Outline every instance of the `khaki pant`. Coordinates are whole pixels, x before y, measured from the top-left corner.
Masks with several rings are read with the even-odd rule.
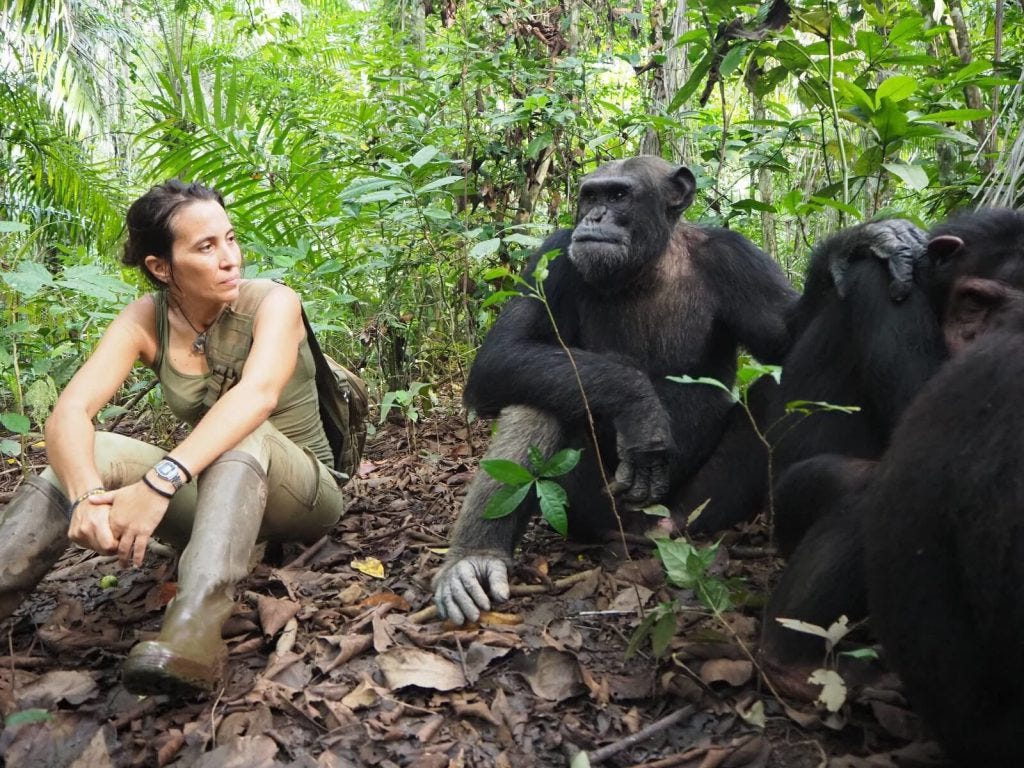
[[[251,454],[260,464],[268,476],[268,499],[259,535],[259,540],[313,542],[328,532],[344,511],[342,492],[331,474],[308,449],[300,448],[267,421],[232,449]],[[95,461],[106,489],[114,489],[136,482],[168,452],[163,449],[123,435],[107,432],[97,432],[95,438]],[[191,533],[197,496],[196,479],[176,492],[154,536],[181,548],[188,540]],[[55,473],[48,467],[41,476],[66,494]],[[230,503],[231,493],[226,489],[216,489],[225,496],[225,503]]]

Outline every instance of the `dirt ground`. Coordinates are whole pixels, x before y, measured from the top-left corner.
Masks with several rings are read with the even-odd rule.
[[[176,582],[173,552],[151,552],[140,569],[120,569],[114,559],[73,548],[12,619],[0,624],[0,706],[6,722],[0,736],[0,764],[16,768],[158,766],[221,768],[392,766],[442,767],[587,765],[622,766],[709,768],[853,768],[941,764],[933,745],[919,741],[918,725],[890,676],[850,691],[846,707],[831,719],[811,703],[774,696],[753,661],[764,594],[779,568],[758,525],[726,535],[716,570],[746,583],[750,596],[743,608],[715,620],[688,591],[667,587],[650,545],[639,539],[602,547],[577,547],[537,524],[522,545],[515,597],[479,626],[455,630],[438,622],[431,607],[429,579],[443,557],[446,535],[486,438],[483,424],[468,430],[458,413],[436,413],[415,429],[386,424],[370,442],[359,475],[348,487],[350,506],[332,534],[311,546],[270,549],[239,589],[236,611],[224,630],[232,652],[229,681],[216,695],[187,702],[131,696],[120,684],[120,665],[133,643],[154,635]],[[658,660],[646,646],[627,660],[626,648],[643,612],[674,598],[685,605],[667,652]],[[21,474],[11,466],[0,474],[0,501],[6,501]],[[38,467],[42,451],[29,456]]]

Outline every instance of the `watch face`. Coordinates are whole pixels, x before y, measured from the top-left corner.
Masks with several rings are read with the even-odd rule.
[[[166,460],[162,460],[155,465],[154,469],[159,477],[171,483],[176,489],[185,483],[177,467],[174,463]]]

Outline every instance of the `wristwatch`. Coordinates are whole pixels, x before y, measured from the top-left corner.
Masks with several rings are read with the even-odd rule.
[[[163,459],[153,466],[153,468],[159,478],[170,483],[176,491],[187,482],[179,468],[175,463],[167,459]]]

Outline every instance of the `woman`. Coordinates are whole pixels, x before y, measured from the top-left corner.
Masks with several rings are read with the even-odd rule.
[[[93,353],[61,394],[44,429],[50,468],[25,482],[0,521],[0,619],[10,614],[50,569],[70,540],[99,553],[117,553],[122,565],[141,565],[149,538],[157,536],[185,546],[179,564],[178,592],[168,607],[158,639],[134,646],[122,672],[125,686],[134,693],[186,693],[214,689],[221,684],[227,653],[220,629],[232,611],[234,584],[248,573],[250,555],[257,539],[313,541],[325,534],[343,513],[342,495],[331,469],[332,455],[318,412],[314,362],[306,340],[299,298],[291,289],[270,281],[243,280],[241,252],[220,195],[207,187],[171,180],[150,190],[129,207],[123,263],[140,268],[158,290],[127,305],[110,325]],[[121,435],[93,431],[92,419],[121,386],[138,360],[156,371],[171,411],[194,427],[189,435],[169,452]],[[238,372],[215,361],[242,360]]]

